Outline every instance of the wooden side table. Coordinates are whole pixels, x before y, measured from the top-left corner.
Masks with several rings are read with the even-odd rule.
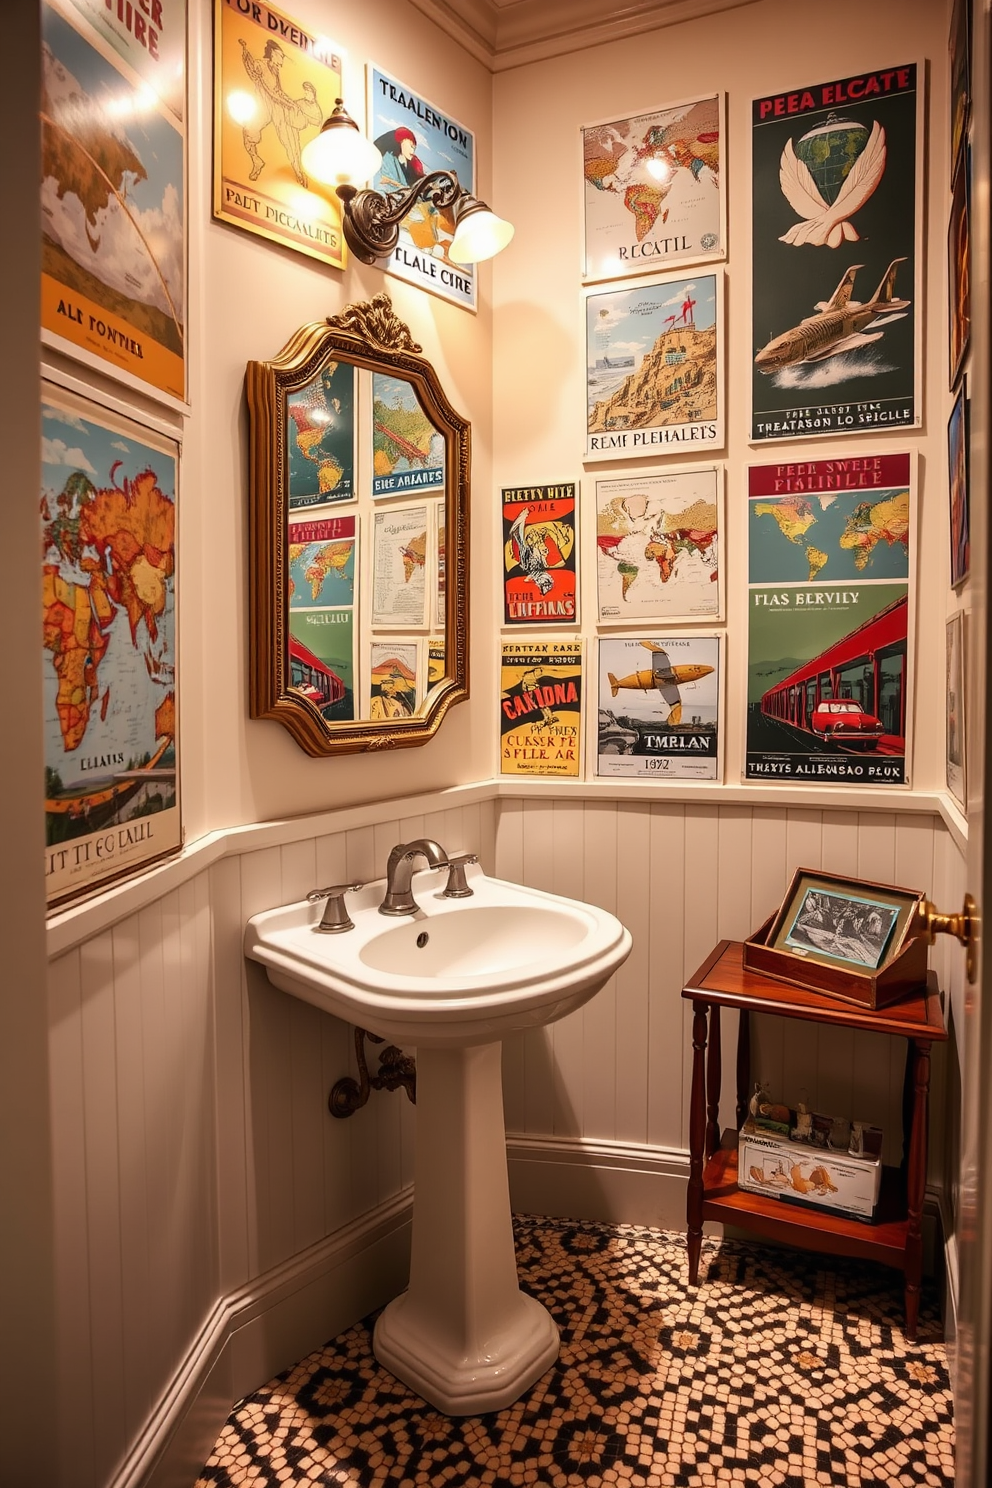
[[[879,1011],[840,1003],[822,994],[794,987],[744,968],[742,942],[721,941],[681,993],[693,1006],[693,1061],[690,1107],[690,1172],[687,1195],[689,1283],[697,1284],[703,1222],[711,1220],[802,1248],[877,1261],[904,1272],[906,1337],[915,1340],[922,1269],[921,1224],[927,1161],[930,1046],[947,1038],[935,974],[930,972],[925,989]],[[900,1168],[884,1168],[876,1218],[870,1223],[740,1190],[737,1183],[737,1134],[746,1117],[750,1083],[750,1011],[903,1036],[909,1041],[903,1097],[903,1160]],[[741,1010],[736,1058],[737,1128],[719,1132],[718,1118],[721,1077],[720,1008],[726,1006]]]

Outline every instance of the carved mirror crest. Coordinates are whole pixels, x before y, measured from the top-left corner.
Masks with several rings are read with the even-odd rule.
[[[468,696],[468,525],[470,474],[470,425],[450,404],[432,367],[383,292],[322,322],[301,327],[273,361],[248,363],[246,383],[250,421],[251,717],[278,719],[311,756],[423,744],[433,736],[448,708]]]

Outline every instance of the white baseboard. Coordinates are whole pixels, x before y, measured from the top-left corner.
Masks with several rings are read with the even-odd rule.
[[[580,1139],[558,1139],[508,1134],[507,1145],[511,1206],[515,1212],[685,1230],[685,1199],[689,1168],[688,1152],[642,1145]]]
[[[408,1282],[412,1191],[408,1190],[218,1301],[147,1423],[111,1481],[110,1488],[187,1488],[194,1482],[235,1402],[399,1293]]]

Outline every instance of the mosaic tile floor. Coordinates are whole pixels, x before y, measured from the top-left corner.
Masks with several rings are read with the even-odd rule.
[[[953,1482],[951,1394],[934,1299],[924,1294],[917,1345],[903,1340],[901,1277],[881,1268],[763,1247],[758,1243],[705,1241],[698,1291],[687,1288],[685,1236],[635,1227],[527,1218],[515,1222],[521,1284],[549,1307],[562,1333],[561,1359],[519,1403],[499,1413],[456,1420],[444,1418],[378,1366],[371,1352],[372,1318],[364,1320],[240,1403],[226,1424],[196,1487],[410,1484],[420,1488],[584,1488],[751,1484],[766,1488],[945,1484]]]

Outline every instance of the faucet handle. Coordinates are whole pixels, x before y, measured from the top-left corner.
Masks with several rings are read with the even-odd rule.
[[[344,905],[344,896],[347,892],[360,890],[365,886],[362,882],[357,881],[309,891],[306,897],[308,904],[326,900],[325,906],[320,923],[315,928],[321,932],[338,933],[352,929],[354,925]]]
[[[473,853],[466,853],[449,858],[447,864],[449,871],[447,883],[441,897],[463,898],[472,896],[475,891],[467,884],[465,872],[466,865],[478,862],[478,855]]]

